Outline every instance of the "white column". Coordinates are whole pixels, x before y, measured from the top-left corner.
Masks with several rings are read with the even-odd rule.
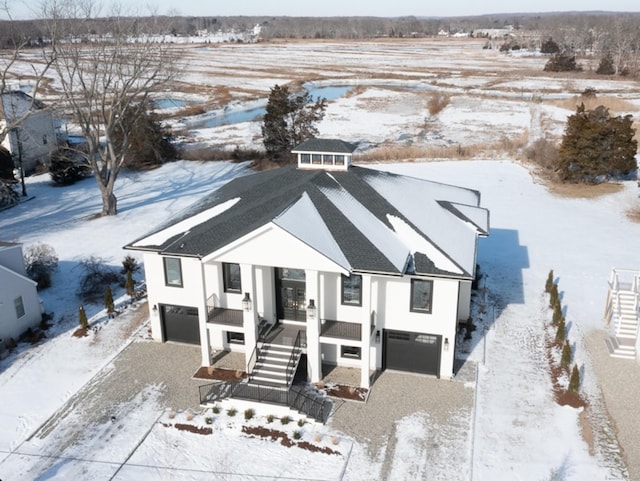
[[[208,295],[206,287],[205,274],[205,262],[200,262],[201,278],[201,292],[200,301],[198,306],[199,320],[200,336],[201,346],[202,366],[211,366],[211,354],[209,336],[208,337],[207,320],[208,316],[206,303]]]
[[[254,266],[250,264],[240,264],[242,292],[243,299],[248,292],[251,302],[251,307],[249,311],[243,309],[243,319],[245,342],[245,352],[247,363],[257,343],[257,312],[255,272]]]
[[[307,305],[312,298],[317,308],[315,318],[311,318],[307,316],[307,326],[306,330],[307,340],[307,358],[308,374],[311,382],[319,382],[322,377],[321,359],[319,338],[320,334],[320,320],[323,314],[323,300],[320,299],[319,272],[314,270],[305,270],[306,284],[306,288]]]
[[[371,276],[367,275],[362,275],[362,316],[361,321],[362,325],[361,334],[361,340],[362,344],[361,353],[361,379],[360,383],[361,387],[370,388],[370,360],[371,338],[371,326],[372,300],[371,291],[372,287]]]

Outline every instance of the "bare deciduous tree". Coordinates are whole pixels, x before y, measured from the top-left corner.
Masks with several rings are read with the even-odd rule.
[[[117,199],[114,193],[115,182],[120,171],[125,163],[131,129],[137,117],[144,113],[144,107],[152,93],[175,77],[174,56],[171,47],[160,39],[140,30],[140,24],[131,16],[125,16],[119,6],[115,6],[103,20],[108,23],[108,34],[94,35],[83,20],[96,19],[100,11],[96,0],[49,0],[44,5],[44,18],[49,19],[52,42],[51,52],[52,64],[57,74],[66,113],[85,139],[85,147],[79,152],[91,167],[102,197],[102,216],[117,214]],[[114,141],[116,131],[120,137],[118,142]]]

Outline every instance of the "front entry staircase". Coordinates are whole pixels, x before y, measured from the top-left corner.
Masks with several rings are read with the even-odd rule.
[[[303,351],[298,347],[265,343],[261,347],[255,364],[249,376],[249,382],[251,383],[277,387],[284,387],[289,388],[292,382],[300,359]]]
[[[609,281],[609,289],[604,317],[605,322],[612,333],[606,341],[610,356],[627,359],[636,359],[637,355],[638,339],[640,284],[640,271],[621,269],[613,269]]]

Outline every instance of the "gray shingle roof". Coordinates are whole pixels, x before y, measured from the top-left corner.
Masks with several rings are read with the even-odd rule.
[[[480,195],[469,190],[355,166],[346,171],[333,172],[285,166],[281,168],[236,178],[210,194],[164,225],[124,248],[155,251],[167,255],[204,257],[284,215],[288,209],[305,197],[316,210],[352,271],[384,273],[398,275],[408,273],[422,275],[430,274],[469,277],[473,270],[472,266],[450,255],[446,243],[437,246],[430,236],[430,229],[443,229],[442,217],[458,224],[467,224],[458,211],[451,213],[449,204],[440,204],[439,200],[460,202],[460,191],[464,191],[464,199],[472,199],[471,208],[477,207]],[[436,212],[439,218],[416,221],[416,212],[422,215],[421,206],[407,210],[395,200],[386,199],[374,185],[397,190],[399,199],[404,197],[402,179],[409,179],[421,188],[417,195]],[[465,246],[475,250],[475,237],[478,230],[469,226],[455,232],[470,236]],[[226,204],[233,206],[189,225],[196,215]],[[415,246],[416,236],[394,231],[394,221],[414,232],[425,247]],[[428,193],[433,188],[439,195],[450,192],[452,199],[431,198]],[[469,257],[475,259],[474,250]]]
[[[356,150],[357,145],[337,139],[329,139],[311,138],[301,143],[292,149],[292,153],[301,152],[330,152],[340,154],[348,154],[352,153]]]

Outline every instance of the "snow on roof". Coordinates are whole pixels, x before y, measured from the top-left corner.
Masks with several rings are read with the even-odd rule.
[[[479,202],[479,194],[472,190],[450,185],[404,176],[368,176],[366,181],[416,227],[425,239],[423,246],[431,245],[433,249],[423,253],[437,265],[435,257],[430,253],[435,249],[467,272],[474,273],[475,245],[478,228],[468,223],[460,221],[460,217],[453,214],[439,204],[439,200],[458,202],[468,206],[467,213],[477,208],[479,212],[473,214],[474,219],[481,218],[482,212],[487,216],[487,211],[476,207]],[[459,272],[458,268],[449,272]],[[484,225],[489,225],[487,220]],[[479,219],[479,225],[483,225]]]
[[[396,234],[377,218],[364,206],[342,187],[337,185],[332,188],[322,188],[321,190],[331,203],[341,211],[358,230],[363,233],[390,262],[399,273],[403,273],[405,269],[410,253],[408,248],[396,235]]]
[[[348,271],[350,271],[351,267],[348,261],[332,235],[306,192],[304,192],[298,201],[274,219],[273,223],[277,225],[292,235],[318,251]],[[304,222],[299,221],[304,218]]]
[[[183,236],[189,233],[194,227],[198,226],[228,210],[240,201],[240,198],[238,197],[226,201],[213,207],[165,228],[139,240],[132,244],[133,247],[160,246],[172,238],[178,236]]]
[[[388,219],[397,235],[404,240],[413,255],[418,252],[426,255],[435,265],[437,269],[448,272],[462,275],[463,271],[440,250],[433,245],[429,240],[419,233],[402,219],[392,215],[387,215]]]

